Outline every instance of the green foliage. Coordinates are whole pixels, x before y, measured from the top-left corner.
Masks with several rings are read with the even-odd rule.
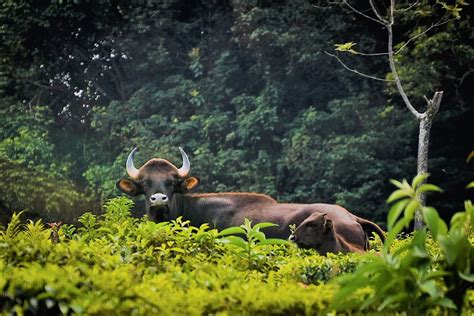
[[[191,314],[216,313],[276,313],[295,312],[307,314],[325,310],[334,290],[334,286],[312,285],[312,280],[306,279],[304,287],[300,275],[294,275],[287,269],[283,272],[275,272],[276,265],[290,262],[292,255],[298,254],[297,250],[262,237],[261,229],[269,227],[270,223],[261,223],[252,227],[248,221],[245,225],[218,233],[204,225],[196,229],[180,219],[169,223],[155,223],[130,217],[131,200],[118,198],[108,201],[104,215],[98,217],[89,213],[82,216],[79,221],[84,225],[73,234],[70,224],[59,229],[59,243],[53,243],[49,237],[50,233],[40,221],[20,224],[18,215],[14,215],[6,231],[0,233],[0,247],[6,251],[0,252],[0,303],[2,312],[39,312],[106,313],[125,314],[134,313]],[[222,235],[246,231],[249,242],[257,242],[262,262],[269,261],[266,265],[261,265],[259,271],[241,264],[246,257],[235,250],[234,246],[222,243]],[[312,251],[305,251],[304,257],[314,263],[327,260]],[[300,260],[298,264],[293,263],[292,267],[303,270],[306,263]],[[317,278],[330,279],[329,274]]]
[[[13,160],[7,159],[0,156],[0,168],[2,171],[2,176],[0,179],[0,206],[1,211],[0,218],[2,221],[12,213],[12,212],[26,210],[29,218],[41,217],[47,221],[54,221],[73,222],[85,211],[92,208],[96,205],[94,200],[90,196],[80,191],[71,180],[61,178],[53,175],[48,172],[40,171],[19,163]],[[40,214],[35,212],[39,210]]]
[[[227,236],[224,238],[219,239],[220,242],[238,247],[239,251],[237,252],[241,256],[245,257],[248,263],[248,269],[259,268],[268,258],[258,250],[259,246],[264,245],[268,245],[287,244],[286,240],[271,238],[267,239],[264,233],[260,230],[264,228],[278,226],[275,224],[267,222],[261,222],[253,226],[251,224],[251,220],[245,219],[244,223],[238,227],[233,227],[227,228],[219,232],[218,236]],[[229,235],[234,235],[236,234],[242,234],[246,237],[244,238],[237,236],[228,236]]]
[[[473,281],[472,264],[474,257],[473,245],[471,241],[474,211],[471,201],[465,202],[465,211],[453,215],[449,229],[447,225],[439,216],[437,211],[431,207],[423,207],[422,211],[429,233],[424,229],[418,230],[405,244],[397,245],[396,236],[413,220],[415,212],[421,208],[419,198],[420,192],[441,191],[440,187],[423,183],[429,175],[421,174],[414,178],[411,185],[405,180],[392,182],[398,189],[389,197],[388,202],[398,201],[392,207],[388,215],[387,224],[389,230],[381,256],[374,256],[358,268],[355,273],[340,278],[341,289],[336,294],[333,307],[343,310],[356,307],[362,310],[369,310],[375,306],[378,311],[396,311],[402,307],[410,313],[425,313],[434,306],[461,311],[467,291]],[[351,297],[368,288],[372,290],[361,305],[351,303]],[[432,246],[439,250],[433,254]],[[467,307],[467,313],[471,307]]]
[[[124,314],[185,314],[189,315],[216,314],[295,314],[308,315],[333,313],[335,309],[348,313],[357,312],[357,306],[367,306],[365,311],[372,313],[385,307],[370,298],[377,292],[370,288],[371,283],[364,284],[359,291],[349,293],[354,306],[342,306],[338,283],[331,280],[350,278],[357,267],[367,270],[368,266],[377,268],[375,262],[382,260],[372,252],[367,255],[357,254],[329,254],[326,258],[311,250],[299,249],[279,240],[266,239],[263,232],[272,223],[260,223],[253,226],[248,220],[241,227],[232,227],[219,232],[204,225],[194,228],[180,218],[171,222],[157,223],[130,217],[131,201],[122,197],[107,201],[104,215],[83,214],[79,220],[82,226],[76,229],[71,225],[62,225],[58,231],[59,243],[52,240],[51,231],[39,221],[21,224],[18,214],[14,214],[8,227],[0,233],[0,312],[5,313]],[[415,277],[424,291],[418,298],[419,310],[446,312],[452,307],[445,296],[447,288],[440,285],[438,278],[449,275],[438,269],[444,267],[441,259],[427,272],[411,269],[406,278]],[[432,255],[442,259],[442,253],[434,241],[425,244],[425,231],[421,235],[393,242],[394,260],[400,259],[401,266],[416,263],[428,264]],[[399,267],[388,274],[398,286],[405,286],[410,282],[400,283]],[[390,311],[411,312],[414,306],[402,304]],[[412,287],[399,287],[396,293],[414,294]],[[474,302],[471,290],[466,297],[467,304]],[[457,217],[453,223],[464,223],[464,218]],[[245,239],[232,238],[234,234],[243,234]],[[397,258],[396,252],[405,254]]]

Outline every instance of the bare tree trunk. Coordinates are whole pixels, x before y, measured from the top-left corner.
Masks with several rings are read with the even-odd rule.
[[[417,35],[408,40],[397,52],[394,52],[393,43],[393,32],[395,5],[395,0],[390,0],[390,5],[387,9],[385,16],[380,12],[374,0],[369,0],[370,5],[375,17],[370,16],[363,12],[356,9],[345,0],[342,2],[349,7],[354,12],[382,25],[386,28],[388,36],[388,43],[387,52],[390,69],[392,74],[398,91],[403,101],[410,112],[419,122],[419,137],[417,163],[417,174],[423,174],[428,172],[428,155],[430,132],[434,117],[438,111],[441,101],[443,95],[442,91],[435,92],[433,99],[430,100],[425,97],[427,104],[427,108],[425,112],[420,112],[411,104],[410,100],[405,91],[402,83],[397,71],[394,55],[397,53],[411,41],[419,35]],[[418,209],[415,214],[415,229],[419,229],[423,227],[423,219],[421,209]],[[363,74],[356,70],[348,68],[337,56],[326,53],[329,55],[337,58],[345,68],[353,72],[366,77],[379,80],[384,80]],[[445,20],[436,23],[420,34],[424,34],[434,27],[444,24],[451,20]],[[426,193],[422,192],[419,197],[422,208],[426,202]],[[381,54],[372,54],[376,56]]]
[[[428,106],[427,110],[424,112],[419,124],[419,141],[418,145],[417,168],[417,174],[428,173],[428,157],[429,147],[430,133],[432,125],[433,120],[435,116],[438,111],[442,98],[444,92],[436,92],[432,100],[427,100]],[[423,227],[423,219],[422,214],[420,209],[416,211],[415,216],[414,228],[419,229]],[[425,207],[426,201],[426,194],[424,191],[419,197],[421,205]]]

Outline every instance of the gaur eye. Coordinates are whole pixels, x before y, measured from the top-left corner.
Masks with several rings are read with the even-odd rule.
[[[171,186],[175,186],[175,181],[171,180],[166,180],[165,182],[165,186],[168,186],[166,187]]]

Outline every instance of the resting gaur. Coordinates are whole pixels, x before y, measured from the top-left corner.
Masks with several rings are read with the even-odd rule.
[[[369,249],[369,247],[367,235],[363,236],[356,233],[351,236],[351,233],[355,231],[350,226],[350,224],[340,221],[340,217],[333,213],[314,213],[304,220],[296,229],[294,233],[290,235],[289,240],[294,242],[299,246],[303,248],[312,248],[317,250],[320,254],[325,255],[328,253],[334,253],[361,252]],[[364,228],[368,231],[374,231],[384,241],[384,232],[374,223],[354,216],[356,221]],[[346,238],[350,236],[353,238]]]
[[[266,237],[287,239],[291,234],[289,225],[299,225],[312,214],[319,214],[326,213],[337,226],[337,232],[348,242],[352,244],[358,244],[367,239],[366,231],[381,231],[379,227],[371,222],[363,220],[352,214],[341,206],[329,204],[303,204],[279,203],[274,199],[266,195],[254,193],[214,193],[192,194],[188,192],[199,184],[199,178],[190,175],[190,161],[183,149],[179,147],[182,157],[182,167],[178,168],[167,160],[159,158],[151,159],[138,169],[134,165],[134,158],[137,148],[133,149],[129,155],[126,164],[126,169],[130,179],[120,179],[117,183],[117,187],[123,192],[131,196],[145,195],[147,216],[150,220],[158,222],[172,220],[181,216],[195,227],[207,222],[212,227],[221,230],[228,227],[241,225],[246,217],[254,224],[261,222],[271,222],[277,224],[277,227],[270,227],[265,230]]]

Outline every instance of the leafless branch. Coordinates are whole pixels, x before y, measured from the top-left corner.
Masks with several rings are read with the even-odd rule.
[[[320,9],[325,9],[333,5],[339,3],[336,1],[328,1],[326,5],[322,6],[314,4],[311,5],[314,7]]]
[[[373,53],[366,53],[355,51],[355,54],[363,56],[381,56],[388,55],[388,53],[387,52]]]
[[[394,56],[400,53],[404,48],[414,40],[419,37],[427,33],[434,28],[443,25],[452,21],[456,20],[456,18],[449,19],[444,21],[442,21],[443,17],[438,22],[433,24],[425,30],[422,32],[408,39],[398,50],[394,52]],[[357,51],[355,52],[357,55],[366,56],[379,56],[388,55],[388,52],[372,53],[365,53]]]
[[[347,70],[357,74],[364,77],[380,81],[388,82],[393,81],[391,80],[380,78],[362,73],[355,69],[353,69],[347,66],[337,55],[329,53],[330,52],[325,51],[325,54],[334,58],[337,59],[340,64]]]
[[[372,1],[374,0],[369,0],[369,2],[371,6],[372,10],[378,19],[382,24],[386,26],[389,22],[383,18],[376,7],[374,2]]]
[[[344,4],[349,7],[352,11],[368,19],[378,23],[382,25],[386,25],[383,22],[364,13],[359,10],[358,10],[347,2],[346,0],[343,0],[343,4]]]
[[[393,39],[393,33],[392,24],[386,24],[388,35],[388,56],[390,67],[392,73],[398,90],[404,102],[409,110],[416,118],[420,120],[423,118],[423,114],[417,111],[411,103],[408,98],[404,90],[394,62]],[[390,10],[390,20],[393,21],[393,10]],[[391,0],[391,4],[393,7],[393,0]]]
[[[434,24],[433,24],[425,30],[422,32],[410,38],[394,53],[395,55],[402,51],[408,44],[417,38],[425,34],[434,28],[445,24],[450,22],[456,19],[457,18],[454,18],[441,22],[441,20]]]
[[[410,5],[406,8],[402,9],[396,9],[393,11],[398,12],[404,12],[408,11],[414,7],[419,3],[419,1],[415,1],[414,3]]]

